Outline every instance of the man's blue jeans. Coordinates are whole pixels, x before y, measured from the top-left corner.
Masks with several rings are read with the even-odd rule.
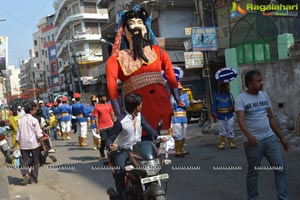
[[[261,170],[267,170],[272,168],[274,172],[277,191],[278,200],[288,200],[287,188],[286,173],[286,169],[280,147],[280,143],[275,135],[258,141],[258,146],[252,146],[245,142],[244,145],[246,155],[248,163],[247,184],[247,192],[248,200],[258,200],[258,193],[257,184],[259,172]],[[260,166],[263,156],[268,160],[270,166]]]

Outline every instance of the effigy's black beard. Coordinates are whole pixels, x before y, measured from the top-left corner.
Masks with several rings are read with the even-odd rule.
[[[135,59],[140,58],[146,62],[148,62],[149,61],[144,54],[143,49],[145,46],[147,42],[143,37],[142,34],[133,34],[132,38],[133,42],[133,46],[134,60],[137,60]]]

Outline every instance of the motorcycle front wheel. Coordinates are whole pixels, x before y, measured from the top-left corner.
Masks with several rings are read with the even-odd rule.
[[[166,200],[166,199],[165,195],[159,195],[157,196],[152,196],[147,199],[148,200]]]
[[[13,159],[11,154],[9,150],[5,152],[6,155],[5,156],[8,163],[11,164]]]

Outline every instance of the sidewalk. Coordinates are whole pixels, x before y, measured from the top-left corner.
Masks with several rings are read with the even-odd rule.
[[[6,162],[5,164],[5,159],[2,153],[0,153],[0,170],[1,168],[0,173],[0,199],[3,200],[9,200],[9,196],[8,181],[6,172],[5,168]]]

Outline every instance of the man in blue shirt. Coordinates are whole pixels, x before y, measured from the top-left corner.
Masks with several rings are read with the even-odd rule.
[[[82,146],[87,146],[86,140],[87,136],[87,121],[86,117],[88,117],[88,112],[85,105],[81,102],[80,101],[80,94],[78,93],[74,93],[73,97],[75,98],[75,102],[72,107],[72,115],[76,116],[77,131],[78,135],[79,145]]]
[[[39,106],[42,110],[43,114],[43,116],[45,119],[47,123],[48,125],[49,123],[50,117],[49,108],[46,106],[45,106],[43,101],[41,100],[39,100]]]
[[[230,149],[231,148],[235,148],[235,146],[233,142],[234,134],[233,128],[234,122],[234,101],[231,93],[230,92],[230,87],[229,83],[220,83],[219,81],[218,86],[218,90],[216,94],[214,94],[213,99],[212,113],[213,117],[217,122],[219,128],[219,132],[220,140],[218,148],[220,149],[224,149],[225,147],[225,138],[227,137]]]
[[[173,107],[173,112],[172,123],[173,135],[175,142],[175,157],[183,157],[187,154],[189,154],[189,152],[185,151],[184,146],[186,135],[187,126],[187,122],[188,122],[186,110],[189,105],[188,95],[187,94],[183,92],[183,87],[181,82],[178,82],[178,88],[180,92],[180,97],[179,95],[180,103],[178,103],[173,99],[175,98],[171,98],[171,102]]]
[[[68,98],[65,96],[64,96],[60,99],[62,100],[62,104],[58,106],[58,107],[60,114],[60,121],[61,129],[62,139],[65,140],[69,140],[71,139],[70,135],[71,129],[71,122],[72,110],[71,106],[67,103]]]

